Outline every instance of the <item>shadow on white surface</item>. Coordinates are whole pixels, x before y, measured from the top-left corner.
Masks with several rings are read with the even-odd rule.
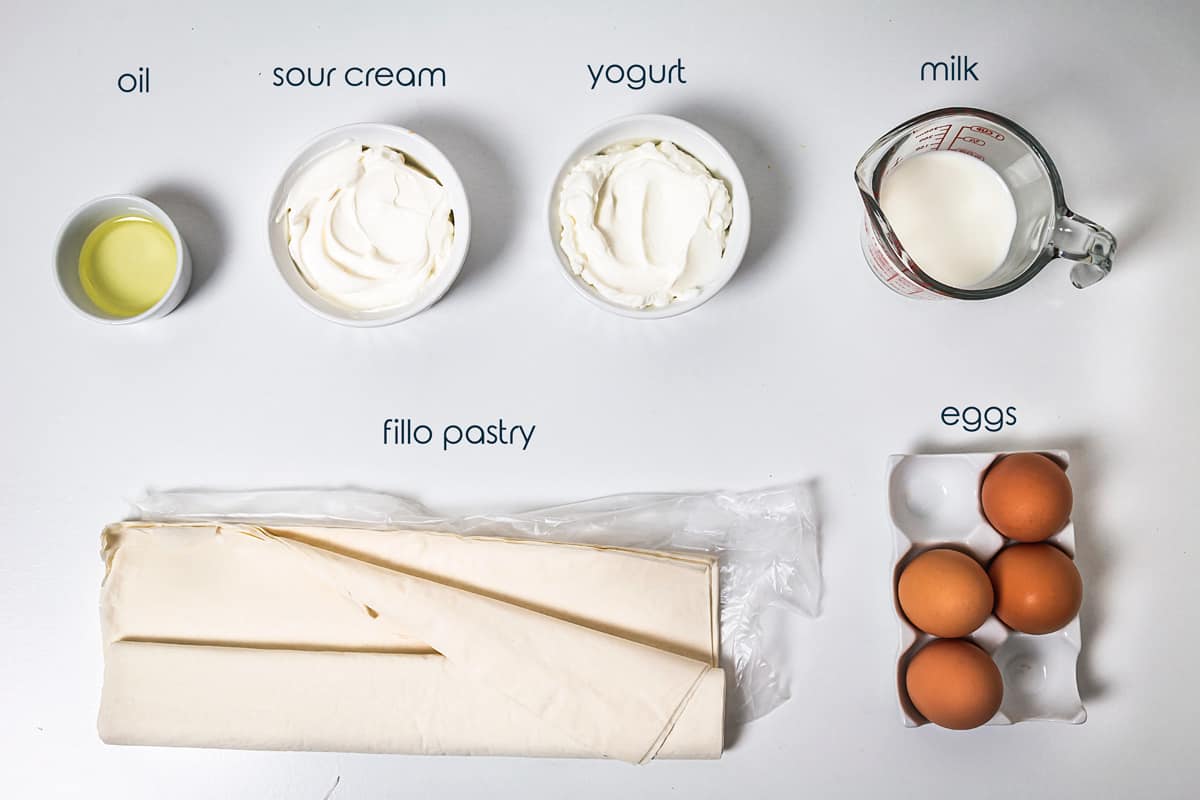
[[[193,299],[207,291],[227,256],[227,244],[225,232],[214,211],[215,205],[203,191],[187,185],[172,183],[162,183],[150,187],[140,194],[163,209],[175,224],[191,256],[193,273],[191,285],[181,309],[185,308],[188,300]]]
[[[1113,271],[1123,270],[1140,244],[1173,227],[1178,197],[1186,187],[1187,175],[1162,149],[1171,147],[1172,110],[1145,115],[1112,113],[1115,106],[1138,107],[1142,101],[1125,83],[1101,81],[1082,67],[1078,72],[1058,72],[1052,81],[1031,82],[1012,74],[1013,86],[1002,95],[1022,99],[1011,108],[1013,117],[1043,143],[1061,173],[1068,207],[1111,230],[1119,243]]]
[[[773,127],[753,120],[746,113],[736,113],[728,107],[714,107],[703,105],[685,105],[666,112],[692,122],[712,134],[731,154],[747,185],[752,220],[749,245],[738,272],[731,281],[731,285],[755,277],[761,269],[766,269],[770,260],[769,256],[784,232],[798,220],[796,188],[800,183],[795,176],[794,166],[783,161],[781,155],[795,151],[795,145],[788,147],[781,143],[763,138]]]
[[[517,216],[519,205],[512,197],[518,182],[508,166],[509,160],[501,155],[497,144],[489,140],[467,116],[418,113],[413,115],[383,121],[407,128],[426,138],[445,154],[461,178],[472,211],[470,247],[463,268],[447,296],[474,284],[485,276],[490,266],[502,262],[515,232],[521,228]]]

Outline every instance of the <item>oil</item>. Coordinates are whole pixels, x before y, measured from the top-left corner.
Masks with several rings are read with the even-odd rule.
[[[88,297],[104,312],[122,318],[134,317],[148,310],[166,295],[175,277],[177,256],[175,244],[171,234],[161,223],[147,217],[129,214],[112,218],[98,225],[86,238],[80,252],[79,271],[82,286]]]

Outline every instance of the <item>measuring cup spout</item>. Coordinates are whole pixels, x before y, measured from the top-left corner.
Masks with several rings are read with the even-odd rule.
[[[1100,281],[1110,273],[1117,245],[1116,239],[1108,230],[1068,209],[1058,217],[1052,241],[1057,256],[1077,262],[1073,267],[1070,274],[1073,285],[1078,288],[1086,288]]]

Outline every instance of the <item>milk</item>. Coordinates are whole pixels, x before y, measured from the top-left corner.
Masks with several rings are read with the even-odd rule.
[[[984,162],[966,154],[949,151],[936,151],[908,157],[884,177],[879,195],[880,206],[892,229],[909,255],[927,275],[948,286],[965,289],[975,287],[987,280],[1005,262],[1016,226],[1016,207],[1012,194],[999,174]]]

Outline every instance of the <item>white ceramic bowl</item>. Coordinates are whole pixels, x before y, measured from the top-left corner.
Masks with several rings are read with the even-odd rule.
[[[568,157],[554,179],[549,199],[549,227],[552,244],[561,264],[563,274],[579,293],[595,305],[617,314],[633,318],[657,319],[675,316],[697,308],[718,293],[733,276],[745,255],[750,233],[750,206],[745,182],[731,155],[713,136],[690,122],[666,115],[644,114],[615,119],[592,131]],[[607,299],[574,272],[560,245],[562,228],[558,212],[560,190],[567,173],[582,159],[621,142],[664,141],[672,142],[704,164],[713,175],[725,181],[731,192],[732,218],[726,241],[721,274],[696,297],[655,308],[632,308]]]
[[[370,327],[389,325],[411,317],[435,304],[448,290],[458,275],[466,258],[470,239],[470,210],[462,182],[449,160],[428,140],[402,127],[379,123],[361,123],[338,127],[320,135],[308,143],[287,167],[272,196],[268,218],[268,239],[272,256],[279,274],[305,307],[325,319],[349,326]],[[320,295],[305,281],[289,253],[286,223],[279,215],[296,178],[313,160],[339,145],[351,141],[366,145],[385,146],[399,151],[438,180],[448,190],[454,221],[454,236],[448,259],[442,269],[411,304],[388,309],[364,311],[344,307]]]
[[[109,195],[92,200],[77,209],[70,215],[60,231],[55,244],[54,263],[57,284],[66,300],[82,314],[92,320],[115,325],[131,324],[166,316],[179,305],[189,288],[192,275],[190,254],[174,223],[162,209],[148,200],[132,195]],[[116,316],[101,309],[91,300],[83,289],[79,272],[79,257],[84,241],[91,232],[103,222],[127,214],[137,215],[155,220],[168,231],[175,245],[176,255],[175,276],[168,290],[158,302],[142,313],[131,317]]]

